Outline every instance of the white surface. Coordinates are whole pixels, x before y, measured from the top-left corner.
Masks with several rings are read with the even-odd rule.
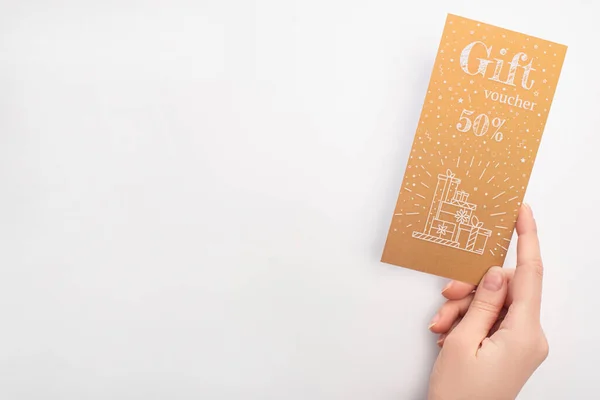
[[[382,249],[447,11],[567,44],[570,48],[527,197],[538,218],[547,268],[543,320],[551,345],[551,356],[522,392],[521,399],[591,399],[597,385],[597,287],[600,275],[597,263],[599,111],[598,50],[600,4],[592,1],[419,1],[405,5],[400,1],[90,1],[0,1],[0,204],[0,399],[17,399],[423,399],[436,347],[427,325],[441,299],[442,279],[379,263]]]

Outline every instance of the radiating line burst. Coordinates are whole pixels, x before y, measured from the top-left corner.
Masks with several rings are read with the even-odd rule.
[[[484,175],[486,171],[486,168],[484,168],[479,178],[480,181]]]

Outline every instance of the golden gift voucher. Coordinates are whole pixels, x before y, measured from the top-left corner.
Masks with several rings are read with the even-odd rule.
[[[383,262],[463,281],[477,284],[489,267],[503,264],[545,126],[567,48],[562,45],[454,15],[448,15],[389,231],[382,258]]]

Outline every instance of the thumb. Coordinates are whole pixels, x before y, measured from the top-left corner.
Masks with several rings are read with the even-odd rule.
[[[471,344],[477,348],[488,335],[495,322],[496,322],[503,307],[507,293],[507,284],[504,273],[500,267],[492,267],[487,272],[477,289],[472,302],[467,312],[459,324],[452,333],[460,338],[460,342],[464,343]]]

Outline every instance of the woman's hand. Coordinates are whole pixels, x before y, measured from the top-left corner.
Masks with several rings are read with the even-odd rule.
[[[530,206],[523,205],[520,210],[516,228],[518,236],[516,269],[508,271],[495,266],[489,270],[477,288],[460,282],[451,282],[442,293],[449,300],[442,306],[430,325],[430,330],[441,335],[438,344],[442,347],[430,377],[429,400],[496,400],[515,399],[526,382],[548,355],[548,344],[540,324],[540,315],[542,284],[542,265],[536,225]]]

